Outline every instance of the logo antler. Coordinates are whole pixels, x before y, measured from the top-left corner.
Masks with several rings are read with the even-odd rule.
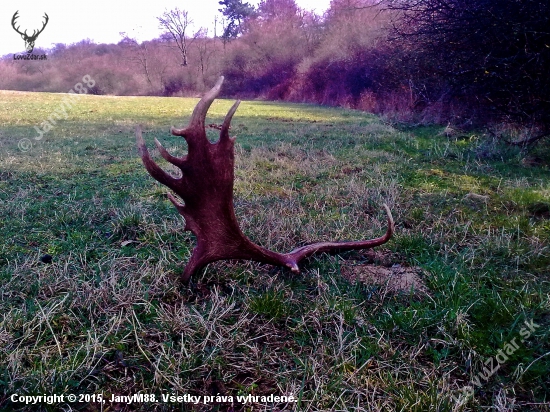
[[[37,31],[38,30],[33,30],[33,34],[31,36],[27,35],[27,29],[22,33],[19,29],[20,26],[15,27],[16,20],[19,16],[17,10],[13,15],[11,23],[14,29],[17,33],[21,35],[21,36],[25,42],[25,45],[27,53],[32,53],[36,39],[40,33],[44,30],[49,20],[48,14],[44,13],[45,20],[41,29]]]

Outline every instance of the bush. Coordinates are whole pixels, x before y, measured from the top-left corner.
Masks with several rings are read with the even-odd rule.
[[[389,7],[400,12],[395,23],[397,39],[406,48],[415,51],[416,62],[411,66],[420,68],[424,81],[423,86],[429,91],[433,87],[429,81],[448,85],[450,98],[464,101],[468,104],[479,102],[474,106],[481,107],[485,115],[490,111],[492,120],[500,120],[538,128],[541,136],[550,134],[550,79],[547,74],[550,70],[550,31],[550,3],[532,0],[522,1],[508,0],[389,0]]]
[[[185,82],[183,78],[179,76],[175,76],[167,79],[163,82],[163,86],[162,95],[167,97],[174,96],[180,94],[184,91],[185,87]]]

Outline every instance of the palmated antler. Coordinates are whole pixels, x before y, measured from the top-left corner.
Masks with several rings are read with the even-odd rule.
[[[216,84],[199,102],[193,112],[188,127],[181,129],[171,128],[172,135],[184,137],[188,145],[188,155],[181,158],[172,156],[155,138],[156,145],[162,157],[181,170],[182,176],[177,178],[167,173],[153,161],[144,142],[140,128],[135,129],[139,152],[146,169],[152,177],[175,192],[185,203],[181,202],[171,194],[167,196],[186,221],[185,230],[191,231],[197,237],[197,244],[182,276],[182,282],[188,282],[192,274],[214,261],[220,260],[237,259],[251,260],[289,268],[293,273],[299,273],[298,262],[314,253],[366,249],[381,245],[390,239],[394,231],[394,223],[389,207],[383,205],[387,214],[388,226],[386,233],[381,237],[369,240],[348,242],[322,242],[304,246],[285,254],[270,251],[251,242],[240,229],[234,212],[233,199],[234,169],[234,146],[235,138],[229,136],[230,122],[241,101],[236,101],[227,114],[220,129],[220,139],[215,143],[210,143],[206,136],[205,119],[208,110],[221,88],[224,77],[220,77]]]

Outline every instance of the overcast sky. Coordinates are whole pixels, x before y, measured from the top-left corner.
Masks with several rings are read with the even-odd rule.
[[[161,34],[156,17],[160,16],[163,12],[177,7],[189,11],[196,27],[209,27],[212,36],[215,15],[220,16],[218,0],[155,0],[142,2],[138,0],[94,0],[90,1],[68,0],[23,0],[25,1],[0,0],[0,55],[25,52],[24,42],[11,26],[11,20],[14,13],[19,10],[19,17],[17,21],[21,31],[32,34],[33,30],[41,28],[44,11],[50,18],[45,30],[37,37],[36,47],[50,48],[57,43],[71,44],[87,38],[97,43],[116,43],[121,40],[120,32],[125,32],[141,41],[157,37]],[[299,7],[321,14],[328,8],[330,0],[296,0]],[[260,1],[251,0],[250,4],[256,4]]]

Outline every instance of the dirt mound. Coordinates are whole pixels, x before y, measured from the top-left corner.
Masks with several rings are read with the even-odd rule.
[[[384,287],[386,291],[395,293],[404,292],[408,293],[412,291],[418,295],[424,295],[429,292],[421,277],[422,270],[417,267],[409,267],[396,264],[387,267],[376,264],[349,263],[342,266],[342,276],[352,282],[361,282],[367,284],[378,285]],[[383,264],[385,264],[388,256],[383,256],[383,259],[374,259]]]

